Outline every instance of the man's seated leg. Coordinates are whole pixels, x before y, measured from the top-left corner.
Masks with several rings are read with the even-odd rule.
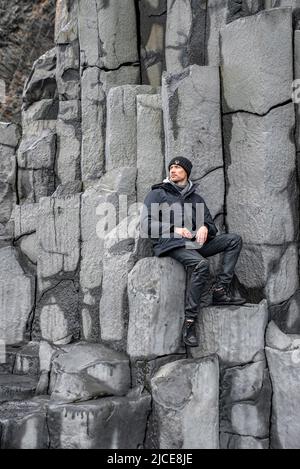
[[[184,343],[190,347],[194,347],[199,345],[196,332],[196,322],[198,318],[198,312],[202,293],[209,277],[209,263],[197,250],[193,250],[182,248],[178,248],[169,252],[168,255],[184,265],[185,268],[192,267],[193,271],[190,280],[189,286],[186,297],[185,320],[182,331]]]
[[[233,234],[222,234],[217,236],[202,247],[199,252],[206,257],[209,257],[218,253],[224,253],[223,258],[221,272],[218,274],[216,283],[213,289],[213,294],[212,301],[214,305],[241,305],[246,303],[246,301],[243,297],[236,296],[231,292],[230,288],[234,273],[234,270],[242,248],[242,239],[239,235],[231,233]]]

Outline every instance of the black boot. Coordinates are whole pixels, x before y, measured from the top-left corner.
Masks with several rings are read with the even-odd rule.
[[[241,297],[236,297],[231,293],[229,288],[221,287],[215,287],[213,291],[213,295],[212,304],[215,305],[234,305],[238,306],[242,305],[246,303],[245,299]]]
[[[189,320],[185,319],[182,331],[183,340],[186,345],[190,347],[195,347],[199,346],[196,330],[196,324],[195,320]]]

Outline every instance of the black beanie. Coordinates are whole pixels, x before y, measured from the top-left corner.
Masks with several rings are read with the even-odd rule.
[[[176,157],[171,160],[169,164],[168,169],[170,172],[170,167],[173,165],[178,165],[182,167],[186,172],[189,178],[191,173],[193,165],[192,165],[191,161],[184,157]]]

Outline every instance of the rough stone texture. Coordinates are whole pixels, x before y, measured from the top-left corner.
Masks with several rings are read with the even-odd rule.
[[[40,124],[45,126],[45,122],[48,123],[49,127],[55,127],[55,122],[58,116],[59,107],[59,103],[58,99],[42,99],[30,105],[29,109],[23,109],[22,114],[22,120],[23,134],[26,134],[31,127],[36,126]]]
[[[0,263],[1,267],[0,274],[0,294],[1,304],[0,337],[7,345],[22,342],[25,336],[27,321],[33,308],[34,296],[34,282],[32,276],[24,272],[18,261],[17,251],[13,247],[0,248]]]
[[[0,375],[0,403],[3,402],[15,400],[24,400],[33,397],[35,390],[37,382],[36,378],[31,377],[27,376],[9,375]]]
[[[116,69],[121,65],[127,63],[132,63],[138,61],[137,45],[136,16],[134,0],[117,0],[113,2],[104,2],[101,0],[90,0],[87,2],[80,2],[79,7],[79,33],[81,60],[81,67],[92,66],[97,66],[103,69]]]
[[[49,445],[49,439],[46,419],[47,403],[46,399],[35,399],[19,401],[9,402],[1,405],[0,428],[1,442],[0,449],[47,449]]]
[[[39,243],[38,272],[38,283],[39,293],[41,293],[55,282],[57,284],[62,278],[73,278],[78,267],[80,252],[80,194],[62,198],[43,198],[40,202],[37,234]]]
[[[50,128],[46,128],[34,134],[25,134],[23,137],[17,153],[18,171],[18,189],[19,199],[21,203],[31,203],[38,202],[41,197],[50,195],[54,192],[55,186],[55,165],[57,137],[55,132]]]
[[[247,436],[232,435],[224,433],[220,433],[220,444],[221,448],[226,449],[239,449],[246,450],[253,449],[251,450],[265,449],[269,449],[269,439],[259,439]]]
[[[145,239],[139,238],[139,216],[131,216],[126,218],[113,230],[109,234],[104,241],[103,273],[102,292],[100,306],[100,319],[101,339],[115,348],[118,347],[122,350],[126,351],[127,345],[127,332],[129,316],[129,310],[127,290],[128,275],[138,260],[152,255],[152,249],[151,242]]]
[[[185,272],[183,267],[176,261],[170,258],[148,258],[139,261],[131,272],[128,279],[129,317],[128,342],[127,353],[132,358],[145,358],[149,359],[178,352],[181,344],[181,331],[184,313]],[[177,286],[175,291],[173,285]]]
[[[165,44],[165,35],[167,15],[167,0],[139,0],[140,25],[141,47],[141,64],[142,82],[154,86],[160,86],[162,73],[166,69],[165,58],[165,52],[164,48]]]
[[[20,122],[20,113],[22,101],[22,92],[25,81],[30,72],[33,62],[45,52],[53,46],[55,5],[55,0],[11,0],[8,4],[7,0],[0,0],[0,7],[1,15],[0,24],[0,84],[2,79],[5,84],[5,96],[3,100],[0,97],[0,120],[11,121],[18,123]]]
[[[104,240],[109,231],[116,227],[123,218],[127,217],[127,210],[120,210],[120,204],[122,204],[120,197],[123,197],[129,206],[136,201],[135,188],[136,170],[127,167],[109,172],[100,180],[100,182],[89,187],[82,196],[81,223],[81,238],[82,242],[81,249],[80,281],[81,291],[82,336],[85,340],[92,341],[98,341],[100,332],[99,323],[99,306],[103,273]]]
[[[20,349],[16,354],[13,370],[13,373],[19,375],[25,375],[34,376],[38,375],[39,371],[39,342],[30,342]]]
[[[63,402],[67,402],[86,401],[93,398],[110,395],[122,396],[128,392],[130,385],[130,371],[128,359],[125,355],[111,350],[103,345],[82,343],[74,344],[64,348],[64,352],[54,359],[52,363],[51,378],[51,400],[57,400]]]
[[[300,444],[299,438],[300,432],[299,426],[300,418],[299,400],[298,398],[300,390],[299,370],[300,356],[299,350],[300,340],[300,336],[287,336],[284,344],[282,334],[279,330],[276,331],[275,323],[271,323],[268,331],[266,352],[273,390],[272,408],[271,445],[271,449],[294,449],[299,448]]]
[[[124,66],[112,71],[101,70],[97,67],[89,67],[83,71],[81,80],[82,86],[82,94],[81,98],[82,102],[82,180],[97,179],[104,173],[105,159],[105,147],[106,115],[106,97],[109,90],[112,87],[128,84],[139,84],[140,80],[140,71],[138,66]]]
[[[224,117],[225,160],[226,160],[228,189],[227,194],[227,221],[229,230],[242,235],[244,246],[236,270],[239,280],[248,290],[251,298],[257,301],[265,295],[272,304],[284,301],[293,295],[298,287],[298,271],[296,253],[296,244],[299,234],[298,195],[294,141],[290,137],[294,124],[293,105],[291,104],[273,110],[264,117],[243,113],[238,113]]]
[[[56,72],[56,76],[57,88],[60,100],[75,100],[80,99],[80,72],[79,49],[78,39],[69,44],[61,44],[56,47],[56,55],[57,59]]]
[[[265,9],[284,7],[292,7],[293,11],[293,17],[294,27],[299,30],[300,22],[300,14],[299,7],[300,9],[300,4],[299,0],[264,0],[264,5]]]
[[[218,66],[220,62],[220,53],[219,36],[220,30],[227,23],[242,17],[254,14],[263,8],[263,0],[209,0],[208,2],[201,0],[197,1],[191,0],[168,0],[167,26],[166,29],[166,56],[167,70],[170,72],[179,72],[190,65],[196,64],[203,65]]]
[[[225,155],[228,167],[227,175],[229,184],[227,198],[229,230],[235,231],[241,234],[245,243],[273,245],[279,245],[290,242],[294,242],[298,237],[299,216],[297,212],[297,200],[298,196],[296,170],[295,146],[290,137],[290,132],[294,125],[294,106],[290,104],[271,111],[265,118],[244,113],[237,113],[231,116],[224,116],[224,122],[226,145]]]
[[[188,68],[179,74],[165,74],[163,78],[162,95],[166,142],[166,151],[167,163],[174,157],[184,155],[189,157],[193,164],[193,179],[200,179],[210,172],[223,166],[220,109],[220,91],[219,72],[217,67],[200,67],[195,65]]]
[[[292,17],[290,8],[263,11],[254,16],[237,20],[231,23],[221,30],[221,44],[222,70],[224,101],[223,106],[225,111],[247,111],[262,115],[269,111],[272,107],[290,100],[291,96],[291,85],[293,78],[293,48],[291,30]],[[252,47],[247,47],[250,42]]]
[[[132,386],[142,386],[146,388],[151,393],[151,381],[152,377],[156,374],[161,367],[169,363],[170,363],[188,358],[185,353],[179,354],[169,355],[150,360],[135,360],[131,361]]]
[[[224,372],[221,383],[220,418],[220,431],[228,434],[239,436],[250,436],[257,438],[268,440],[269,436],[269,426],[271,406],[271,400],[272,390],[268,372],[265,361],[261,361],[256,363],[234,368],[228,369]]]
[[[217,354],[222,365],[228,367],[261,361],[264,356],[264,336],[268,318],[267,302],[264,300],[258,305],[252,305],[248,304],[245,306],[209,307],[204,309],[202,314],[199,319],[199,337],[201,337],[200,346],[191,350],[193,357],[198,358],[213,354]]]
[[[51,444],[50,448],[57,449],[137,449],[142,448],[146,429],[147,415],[150,410],[150,403],[151,399],[148,394],[143,394],[139,397],[135,397],[103,398],[99,400],[83,403],[63,405],[50,404],[49,409],[49,420],[48,420]]]
[[[137,98],[137,181],[137,201],[143,203],[143,202],[152,185],[159,183],[164,179],[165,173],[164,139],[163,120],[162,108],[160,95],[139,95]]]
[[[16,205],[14,209],[13,217],[14,221],[14,237],[17,238],[27,234],[27,235],[32,233],[36,231],[38,220],[39,203],[34,204]]]
[[[57,0],[56,3],[55,30],[55,42],[59,44],[68,44],[77,39],[78,37],[78,0]]]
[[[59,106],[59,111],[56,130],[57,132],[57,149],[56,172],[59,183],[66,184],[81,179],[81,170],[80,166],[81,158],[81,110],[80,101],[76,100],[70,100],[68,101],[60,101]]]
[[[106,170],[110,170],[124,166],[129,166],[136,167],[137,157],[137,105],[136,103],[137,95],[144,94],[156,94],[157,89],[149,86],[131,86],[127,85],[113,88],[108,94],[107,101],[107,119],[106,142]]]
[[[16,195],[15,193],[16,189],[15,185],[16,173],[16,158],[15,151],[19,138],[18,126],[12,124],[0,123],[0,237],[5,234],[5,227],[10,218],[14,206],[16,202]]]
[[[26,110],[32,104],[43,99],[54,99],[58,97],[57,91],[56,74],[56,48],[53,48],[34,62],[31,73],[28,78],[25,84],[23,94],[23,108]]]
[[[151,429],[152,437],[152,446],[162,449],[219,449],[219,417],[218,413],[219,385],[219,370],[217,357],[196,360],[183,360],[165,365],[156,373],[151,382],[153,401]]]
[[[293,296],[285,302],[270,307],[270,313],[271,317],[280,329],[286,334],[300,334],[300,292],[298,289]]]

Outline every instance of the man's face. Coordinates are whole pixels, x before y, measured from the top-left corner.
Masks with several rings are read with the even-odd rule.
[[[175,164],[170,167],[170,181],[171,179],[174,183],[178,184],[187,182],[187,175],[186,171],[180,166]]]

